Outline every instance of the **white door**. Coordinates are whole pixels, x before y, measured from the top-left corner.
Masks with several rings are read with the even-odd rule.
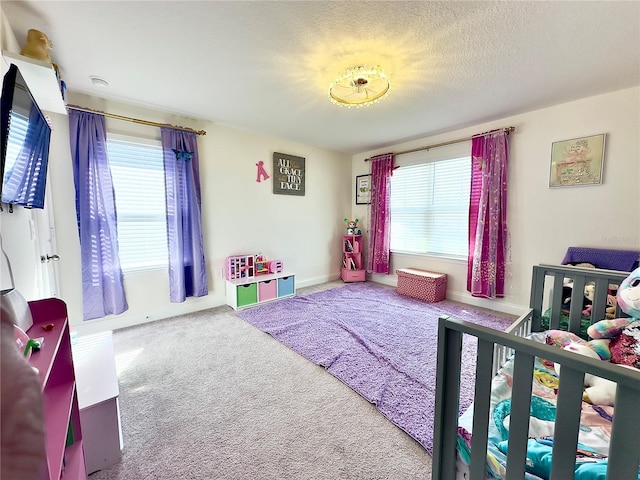
[[[38,274],[39,280],[38,290],[41,298],[59,297],[59,275],[57,245],[55,233],[52,201],[50,188],[46,190],[44,209],[34,211],[34,219],[38,252],[39,270]]]
[[[45,199],[45,209],[28,209],[18,206],[3,204],[0,214],[0,230],[2,238],[2,247],[10,264],[11,273],[2,271],[2,289],[11,282],[26,300],[33,300],[59,296],[59,290],[55,234],[51,215],[52,207],[50,197]]]
[[[32,211],[21,207],[2,204],[2,211],[0,215],[0,221],[2,237],[2,247],[7,257],[10,267],[10,272],[2,272],[3,290],[6,283],[16,289],[28,300],[41,299],[40,286],[41,267],[39,261],[39,247],[35,241],[36,235]]]

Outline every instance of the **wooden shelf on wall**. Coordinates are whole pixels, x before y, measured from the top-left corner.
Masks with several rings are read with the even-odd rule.
[[[19,69],[30,90],[32,93],[37,104],[42,111],[55,113],[67,114],[66,106],[63,100],[58,80],[54,69],[51,64],[28,57],[10,52],[3,51],[3,74],[7,71],[11,63],[15,64]]]

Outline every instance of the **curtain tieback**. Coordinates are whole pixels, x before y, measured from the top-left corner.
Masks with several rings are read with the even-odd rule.
[[[177,161],[178,160],[182,160],[189,161],[192,159],[193,155],[194,152],[188,152],[175,149],[172,149],[176,156]]]

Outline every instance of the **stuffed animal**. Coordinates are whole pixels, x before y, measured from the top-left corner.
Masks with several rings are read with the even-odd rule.
[[[584,288],[584,296],[582,300],[583,315],[590,315],[592,306],[593,294],[595,290],[595,284],[591,283],[586,284]],[[561,308],[568,314],[571,304],[571,299],[573,292],[573,279],[566,279],[563,285],[562,304]]]
[[[609,361],[611,358],[609,348],[609,341],[596,339],[588,341],[581,338],[577,335],[571,332],[562,330],[547,330],[545,340],[546,344],[558,347],[564,349],[570,345],[580,345],[588,348],[594,352],[600,360]]]
[[[586,306],[582,312],[583,315],[587,316],[591,315],[593,305],[592,304],[595,297],[595,284],[590,283],[585,286],[585,302]],[[615,315],[617,304],[616,296],[608,293],[607,298],[607,306],[605,311],[605,315],[607,319],[613,319]],[[616,287],[610,284],[609,291],[613,291]]]
[[[29,29],[27,35],[27,41],[20,53],[25,56],[51,63],[51,59],[49,50],[52,46],[52,42],[48,39],[47,35],[40,31],[35,29]]]
[[[344,222],[348,223],[347,224],[347,234],[350,235],[361,235],[361,230],[357,228],[357,224],[359,220],[360,219],[356,218],[353,220],[349,220],[348,218],[344,218]]]
[[[596,340],[586,341],[574,334],[570,332],[558,330],[548,330],[546,336],[546,343],[563,349],[569,351],[596,359],[606,361],[610,361],[608,345],[608,341],[600,340]],[[616,383],[598,376],[586,373],[584,380],[585,389],[583,395],[583,400],[588,403],[599,405],[607,405],[614,406],[616,393]],[[554,363],[554,368],[559,378],[560,376],[560,365]],[[634,368],[627,365],[621,365],[627,368]]]
[[[630,366],[640,369],[640,268],[636,268],[620,285],[616,294],[617,303],[623,312],[629,314],[630,318],[619,318],[602,320],[591,325],[587,331],[588,335],[594,339],[611,339],[608,345],[613,363]]]
[[[608,294],[607,299],[606,315],[607,319],[613,319],[615,316],[615,314],[617,306],[617,300],[615,295]]]
[[[616,383],[609,380],[586,373],[584,377],[584,387],[583,400],[588,403],[599,405],[606,405],[613,406],[615,403],[616,389]],[[564,347],[564,350],[570,351],[576,353],[600,360],[598,354],[588,345],[581,343],[576,343],[572,342]],[[560,364],[555,364],[556,372],[560,378]]]

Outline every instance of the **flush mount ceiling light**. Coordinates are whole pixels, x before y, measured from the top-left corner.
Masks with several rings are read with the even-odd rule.
[[[108,86],[108,82],[104,79],[100,77],[96,76],[90,76],[89,78],[94,86],[103,88]]]
[[[334,80],[329,87],[329,97],[332,103],[340,106],[353,107],[357,107],[368,106],[385,98],[389,91],[390,87],[389,79],[379,66],[362,65],[349,68]]]

